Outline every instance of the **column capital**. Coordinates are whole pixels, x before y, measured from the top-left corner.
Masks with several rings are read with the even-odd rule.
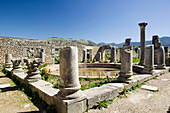
[[[144,22],[142,23],[137,24],[141,27],[146,27],[147,24],[149,24]]]

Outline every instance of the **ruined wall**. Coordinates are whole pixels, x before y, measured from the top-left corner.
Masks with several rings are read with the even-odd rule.
[[[44,41],[36,40],[14,39],[12,38],[0,37],[0,64],[4,64],[5,62],[5,54],[9,53],[12,54],[13,58],[22,58],[23,56],[23,49],[24,47],[28,47],[32,48],[33,47],[38,48],[36,47],[41,48],[43,48],[45,51],[45,62],[48,63],[52,63],[52,59],[53,57],[52,52],[52,48],[53,50],[55,46],[59,46],[63,47],[68,46],[76,46],[78,47],[79,61],[82,61],[83,53],[83,49],[87,48],[85,47],[87,46],[76,44],[78,43],[70,43],[72,42],[68,43],[69,42],[65,43],[61,43]],[[97,47],[91,47],[94,48],[93,52],[93,56],[95,56]]]

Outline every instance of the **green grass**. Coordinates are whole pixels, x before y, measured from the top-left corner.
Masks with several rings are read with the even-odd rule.
[[[133,63],[137,63],[141,61],[140,60],[139,58],[133,58],[132,61]]]

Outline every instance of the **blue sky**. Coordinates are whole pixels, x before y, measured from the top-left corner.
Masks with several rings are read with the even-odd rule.
[[[158,34],[160,37],[165,36],[170,36],[170,0],[0,0],[0,36],[5,36],[25,38],[34,39],[42,39],[50,37],[72,38],[90,40],[96,42],[113,42],[117,43],[124,42],[125,38],[132,38],[132,41],[140,41],[139,34],[139,28],[138,23],[142,22],[146,22],[149,24],[146,28],[146,40],[151,40],[152,35]]]

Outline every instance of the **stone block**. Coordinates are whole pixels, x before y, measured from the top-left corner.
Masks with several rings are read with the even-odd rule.
[[[92,88],[82,91],[87,97],[88,103],[87,105],[90,106],[96,105],[96,102],[103,101],[101,100],[106,100],[113,99],[113,98],[118,96],[118,88],[110,86],[104,85],[100,87],[96,87]]]

